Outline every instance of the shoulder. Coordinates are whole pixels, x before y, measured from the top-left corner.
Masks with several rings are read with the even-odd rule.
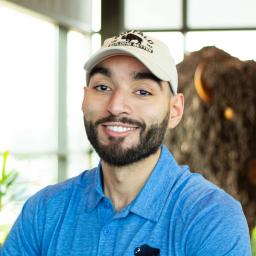
[[[201,216],[209,211],[209,215],[212,216],[214,212],[219,215],[236,214],[244,217],[240,203],[223,190],[207,180],[200,174],[191,172],[188,166],[184,165],[178,165],[173,156],[167,149],[166,147],[163,147],[161,158],[160,158],[158,171],[155,176],[158,183],[161,183],[166,185],[164,190],[168,192],[168,198],[167,202],[169,209],[174,209],[184,221]]]
[[[191,173],[188,168],[189,167],[181,167],[183,170],[180,180],[177,184],[176,191],[179,195],[180,199],[180,203],[183,209],[187,209],[190,213],[192,209],[203,208],[207,206],[214,207],[220,205],[222,205],[221,209],[225,210],[227,208],[232,207],[236,208],[240,208],[240,203],[230,195],[223,190],[207,180],[200,174],[195,173]]]
[[[213,253],[218,253],[218,255],[249,255],[250,249],[250,241],[247,223],[240,203],[223,190],[205,179],[204,177],[199,174],[192,173],[188,170],[184,170],[180,182],[178,182],[176,190],[178,203],[179,212],[182,219],[182,225],[186,239],[187,250],[197,252],[197,255],[213,255]],[[229,252],[231,254],[225,254]]]
[[[200,174],[191,172],[188,166],[184,165],[178,165],[171,153],[167,149],[166,147],[163,147],[162,154],[159,163],[160,169],[159,167],[156,179],[166,185],[168,193],[168,205],[169,209],[173,209],[175,213],[177,213],[184,223],[191,223],[196,221],[196,219],[211,221],[210,218],[214,217],[214,221],[218,218],[223,218],[223,220],[227,219],[227,216],[230,216],[230,220],[237,218],[244,221],[244,215],[240,203],[230,195],[223,190],[207,180]],[[163,177],[161,181],[161,177]]]
[[[78,176],[70,179],[58,184],[49,186],[41,190],[26,201],[19,216],[16,221],[6,240],[3,250],[12,252],[7,255],[20,255],[27,251],[27,255],[41,255],[44,243],[47,247],[52,240],[53,234],[58,234],[59,231],[64,222],[70,228],[69,220],[72,219],[74,220],[80,212],[84,211],[84,207],[86,203],[88,192],[95,182],[96,174],[96,169],[91,169],[93,170],[83,172]]]
[[[240,203],[234,198],[223,190],[207,180],[200,174],[195,173],[191,173],[188,168],[184,166],[185,167],[180,167],[182,171],[179,180],[176,182],[175,187],[173,192],[177,200],[181,215],[184,220],[198,218],[202,217],[203,215],[210,216],[214,216],[215,218],[225,216],[232,216],[233,219],[236,216],[242,217],[244,220],[244,215]]]
[[[70,204],[74,199],[78,202],[80,198],[85,196],[89,191],[91,186],[95,185],[96,173],[96,169],[90,169],[92,170],[87,170],[83,172],[79,175],[75,177],[69,179],[63,182],[54,185],[50,185],[44,188],[28,199],[23,208],[37,208],[42,206],[44,208],[50,207],[52,206],[53,208],[57,207],[62,208],[60,207],[65,207],[65,204]]]

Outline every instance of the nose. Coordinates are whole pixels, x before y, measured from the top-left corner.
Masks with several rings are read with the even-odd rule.
[[[113,115],[117,115],[115,116],[122,114],[130,114],[131,110],[131,108],[128,103],[128,97],[125,92],[119,89],[119,90],[114,91],[111,96],[108,105],[108,109],[107,107],[108,112],[112,114]]]

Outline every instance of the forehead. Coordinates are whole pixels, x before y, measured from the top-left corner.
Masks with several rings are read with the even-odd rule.
[[[125,55],[118,55],[114,56],[111,56],[97,64],[96,66],[101,66],[109,68],[120,68],[124,67],[128,70],[130,69],[136,71],[149,71],[145,65],[137,59],[131,56]]]
[[[138,80],[147,79],[156,82],[160,85],[162,81],[158,78],[151,72],[147,69],[145,65],[135,58],[130,56],[123,55],[119,55],[117,56],[113,56],[101,62],[94,67],[91,71],[89,75],[89,80],[93,75],[97,74],[101,74],[106,76],[110,78],[118,78],[122,79],[125,77],[130,77],[128,78],[134,80]]]

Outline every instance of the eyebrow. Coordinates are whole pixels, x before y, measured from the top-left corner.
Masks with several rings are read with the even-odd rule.
[[[160,86],[161,86],[161,82],[162,80],[157,77],[153,74],[149,72],[136,72],[134,76],[135,81],[136,80],[149,79],[154,81],[158,83],[159,85]]]
[[[161,88],[162,88],[161,79],[160,79],[152,73],[150,72],[135,72],[133,79],[138,80],[149,79],[154,81],[157,82],[160,87]],[[95,66],[90,72],[88,78],[89,78],[88,82],[90,80],[93,75],[97,74],[101,74],[106,76],[110,78],[111,76],[111,71],[109,69],[102,66]]]
[[[110,70],[104,67],[100,66],[95,66],[90,72],[88,77],[88,81],[90,80],[93,75],[97,74],[101,74],[107,76],[107,77],[111,77],[111,73]]]

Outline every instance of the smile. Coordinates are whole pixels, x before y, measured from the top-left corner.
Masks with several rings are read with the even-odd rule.
[[[138,129],[138,127],[133,125],[127,124],[129,123],[113,122],[105,122],[107,123],[103,123],[102,125],[106,134],[109,136],[116,137],[121,137],[129,135],[132,132]]]
[[[122,133],[120,132],[125,132],[137,129],[134,127],[130,127],[116,126],[106,126],[106,128],[110,130],[116,132],[118,132]]]

